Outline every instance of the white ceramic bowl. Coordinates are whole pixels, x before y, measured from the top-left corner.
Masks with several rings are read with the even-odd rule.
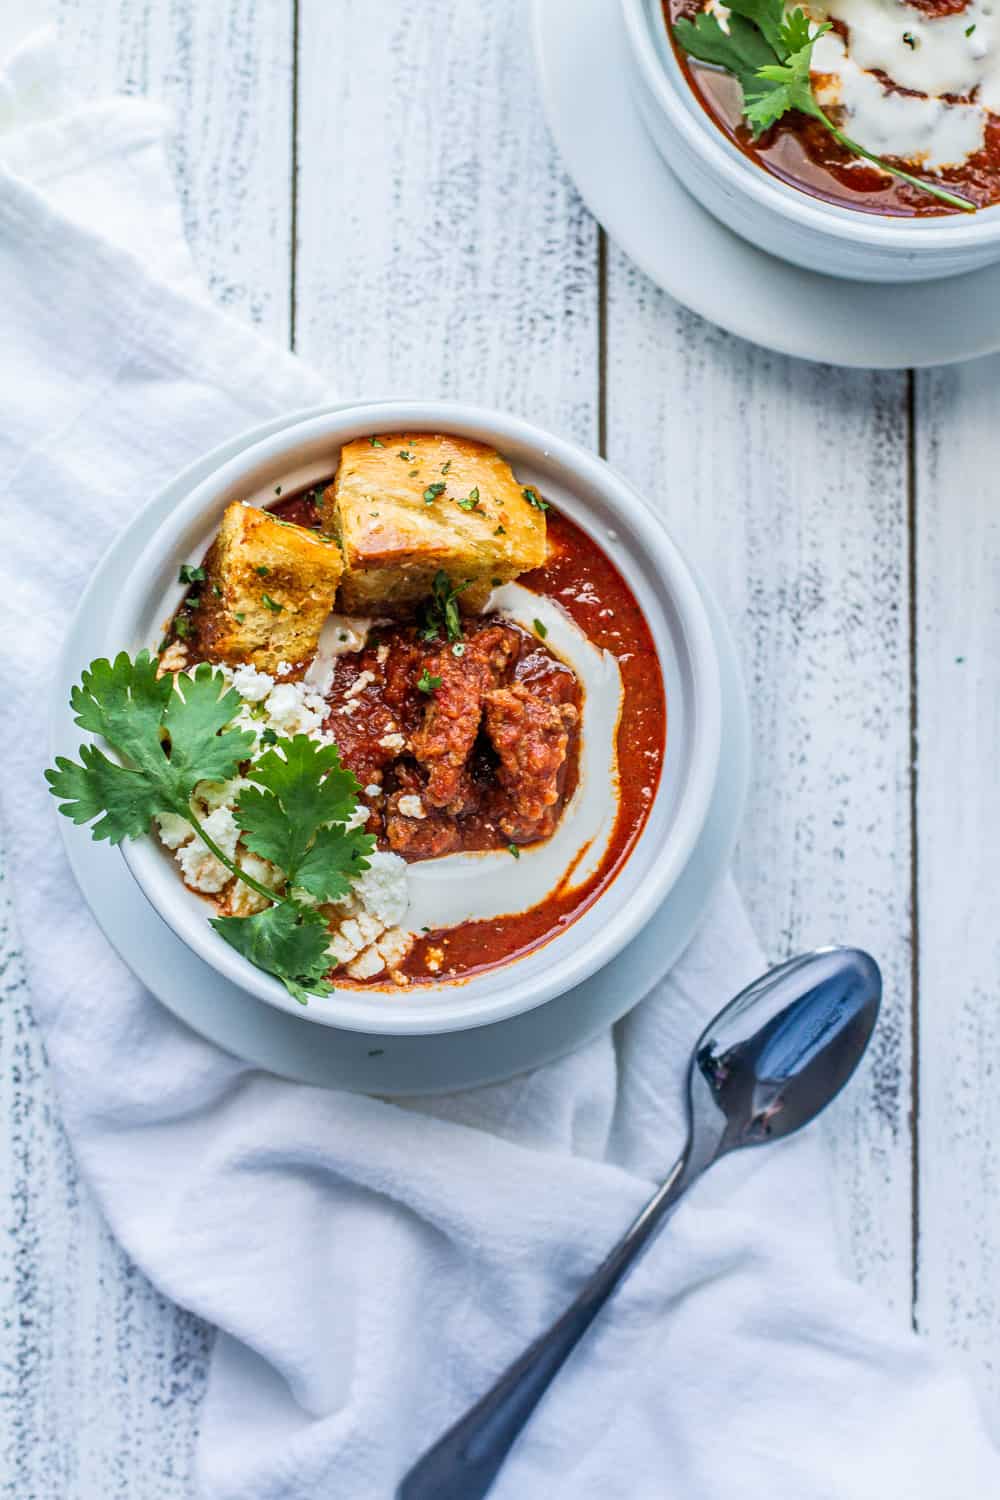
[[[269,501],[278,482],[287,492],[333,473],[342,442],[381,430],[448,431],[492,444],[508,458],[522,481],[536,485],[559,509],[592,535],[625,575],[649,622],[664,673],[668,720],[667,746],[661,784],[642,835],[610,888],[566,931],[508,966],[465,980],[402,991],[343,990],[298,1006],[279,982],[245,960],[210,928],[208,904],[183,886],[172,858],[152,834],[121,846],[128,865],[150,902],[176,933],[213,968],[265,1002],[309,1021],[368,1032],[394,1034],[453,1031],[494,1022],[535,1007],[578,984],[616,956],[667,897],[703,829],[719,763],[721,706],[719,668],[710,624],[695,583],[672,542],[638,494],[599,458],[520,419],[454,402],[383,402],[312,417],[250,445],[195,487],[154,534],[136,565],[111,619],[109,637],[130,652],[154,645],[183,592],[177,581],[179,563],[202,556],[227,504],[237,500]]]
[[[1000,205],[976,213],[912,219],[860,212],[827,203],[785,183],[748,159],[712,120],[686,80],[667,31],[660,0],[621,0],[630,64],[633,96],[649,133],[670,169],[705,207],[732,230],[774,254],[815,271],[857,280],[899,282],[937,278],[974,270],[1000,258]]]

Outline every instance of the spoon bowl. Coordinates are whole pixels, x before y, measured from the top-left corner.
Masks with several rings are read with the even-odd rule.
[[[869,1042],[879,1014],[882,980],[876,961],[860,949],[830,947],[798,957],[768,972],[736,997],[708,1025],[694,1048],[689,1074],[690,1149],[704,1167],[716,1157],[741,1147],[758,1146],[788,1136],[807,1124],[832,1101],[851,1077]]]

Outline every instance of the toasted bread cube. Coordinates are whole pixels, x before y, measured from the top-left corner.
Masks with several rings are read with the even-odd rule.
[[[546,554],[545,511],[530,501],[505,460],[488,446],[456,436],[400,433],[356,440],[344,445],[337,476],[323,497],[323,528],[340,539],[345,566],[339,607],[347,613],[404,614],[429,594],[435,575],[443,569],[454,587],[470,582],[458,601],[468,613],[482,608],[495,581],[503,583],[544,562]]]
[[[282,661],[296,666],[314,654],[322,626],[330,612],[343,569],[342,555],[335,541],[314,531],[282,521],[262,510],[237,502],[226,508],[219,531],[205,559],[206,579],[202,589],[197,623],[199,647],[206,657],[231,664],[249,663],[262,671],[273,672]]]

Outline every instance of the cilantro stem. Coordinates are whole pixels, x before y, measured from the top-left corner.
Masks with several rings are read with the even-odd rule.
[[[855,154],[871,162],[882,170],[939,199],[965,212],[977,212],[977,205],[968,199],[932,184],[888,163],[865,148],[842,132],[829,118],[817,103],[814,115],[841,145]]]
[[[239,879],[274,905],[280,903],[286,899],[264,885],[248,874],[232,859],[226,854],[207,832],[196,816],[188,808],[181,810],[181,815],[188,821],[216,859]]]

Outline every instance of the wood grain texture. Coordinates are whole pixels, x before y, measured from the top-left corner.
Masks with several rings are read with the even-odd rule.
[[[612,246],[607,297],[607,456],[658,503],[675,536],[718,592],[739,643],[750,697],[757,759],[736,874],[770,959],[834,940],[866,945],[880,958],[886,983],[885,1013],[864,1079],[832,1111],[828,1128],[836,1159],[840,1217],[852,1263],[908,1324],[911,1294],[909,964],[909,668],[906,499],[906,377],[839,370],[785,359],[723,334],[675,305]]]
[[[186,232],[201,273],[215,300],[237,315],[255,323],[281,344],[288,344],[290,321],[290,229],[292,209],[293,0],[57,0],[60,40],[77,81],[98,97],[117,92],[145,94],[167,106],[176,122],[168,146],[181,200]]]
[[[959,1349],[977,1383],[999,1439],[1000,1359],[1000,1028],[997,1023],[1000,994],[1000,761],[1000,518],[996,456],[998,359],[917,376],[918,792],[920,979],[920,1181],[917,1322],[922,1331]]]
[[[340,395],[415,395],[458,398],[503,406],[588,442],[595,438],[598,402],[596,228],[563,174],[544,124],[534,81],[526,3],[443,0],[416,6],[406,0],[380,0],[377,26],[365,0],[300,0],[299,40],[296,349],[329,374]]]

